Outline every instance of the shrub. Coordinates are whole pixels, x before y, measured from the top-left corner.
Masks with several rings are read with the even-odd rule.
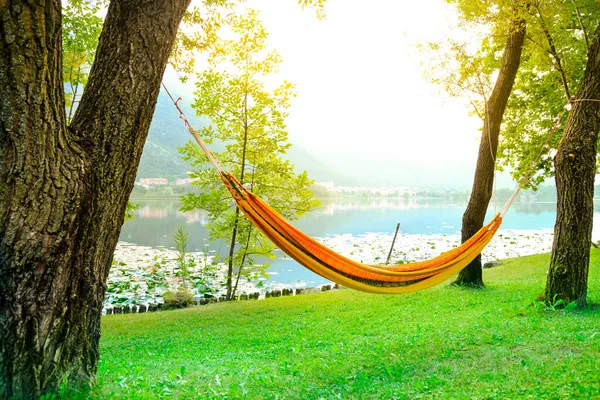
[[[163,296],[164,302],[164,309],[170,309],[185,308],[193,304],[193,298],[192,294],[188,288],[180,287],[176,292],[170,291],[165,292]]]

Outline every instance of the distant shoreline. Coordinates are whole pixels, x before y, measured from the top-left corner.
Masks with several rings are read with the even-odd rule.
[[[181,200],[181,196],[177,195],[172,195],[174,196],[132,196],[128,199],[133,202],[137,201],[146,200]]]
[[[360,200],[406,200],[406,197],[371,197],[349,196],[334,196],[330,197],[318,197],[319,200],[349,200],[353,199]],[[156,200],[181,200],[181,195],[165,196],[156,195],[158,196],[132,196],[128,199],[133,202],[137,201]],[[451,200],[454,198],[448,197],[413,197],[409,199],[422,200]],[[534,203],[545,204],[556,203],[555,200],[541,200],[537,201],[526,201],[525,203],[529,202]],[[469,198],[460,198],[456,201],[467,203]],[[593,201],[600,201],[600,197],[594,197]],[[505,199],[499,199],[499,201],[503,201]]]

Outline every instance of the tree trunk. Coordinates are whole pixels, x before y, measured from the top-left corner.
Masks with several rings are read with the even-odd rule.
[[[235,247],[237,232],[240,221],[240,211],[236,204],[235,217],[229,253],[228,272],[226,284],[227,291],[226,292],[226,300],[232,300],[236,290],[233,287],[233,266],[235,251]],[[248,123],[247,106],[248,92],[246,89],[244,96],[244,130],[243,145],[241,165],[241,170],[239,180],[242,185],[244,184],[246,154],[248,135]],[[240,267],[240,273],[243,266],[243,261]],[[237,287],[237,280],[236,282],[236,289]],[[246,88],[247,90],[247,82],[246,84]],[[239,279],[239,273],[238,275],[238,281]]]
[[[226,300],[232,300],[232,292],[233,266],[235,251],[235,246],[238,226],[240,218],[240,211],[236,204],[235,217],[232,231],[232,235],[230,243],[227,278],[226,281]]]
[[[487,101],[483,127],[473,185],[468,205],[462,219],[461,239],[463,243],[471,237],[482,228],[493,189],[495,162],[501,124],[505,110],[519,66],[526,28],[524,20],[514,20],[511,25],[511,30],[505,48],[498,77],[490,97]],[[484,286],[482,275],[481,255],[479,255],[466,267],[460,272],[454,284],[480,287]]]
[[[0,398],[36,398],[43,393],[55,391],[63,379],[78,384],[93,381],[97,366],[101,316],[107,277],[143,146],[153,114],[160,83],[179,24],[189,0],[111,0],[86,90],[70,127],[66,127],[61,59],[61,1],[8,1],[0,7],[0,163]]]
[[[543,297],[546,302],[553,303],[561,298],[567,304],[575,300],[579,306],[584,306],[586,302],[588,274],[593,216],[593,202],[598,133],[600,129],[600,103],[582,100],[575,100],[566,123],[564,134],[555,158],[555,176],[557,192],[557,213],[550,265]],[[600,99],[600,25],[596,32],[596,37],[590,48],[586,69],[575,99]]]
[[[250,226],[248,235],[246,239],[246,244],[238,272],[237,271],[236,281],[231,293],[231,299],[234,299],[236,294],[239,282],[240,277],[244,267],[245,261],[251,238],[252,230],[252,226],[251,228]]]

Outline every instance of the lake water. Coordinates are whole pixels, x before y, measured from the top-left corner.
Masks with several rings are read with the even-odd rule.
[[[397,223],[401,223],[401,232],[407,234],[453,234],[459,232],[465,204],[458,204],[442,199],[383,199],[371,200],[349,199],[339,199],[331,201],[324,201],[320,208],[293,222],[296,227],[313,237],[348,233],[356,235],[371,232],[382,232],[393,234]],[[173,233],[181,224],[189,234],[189,251],[204,251],[207,247],[211,253],[225,254],[228,248],[226,242],[217,242],[209,243],[206,225],[209,222],[206,213],[200,211],[183,213],[179,211],[180,202],[171,200],[135,200],[141,207],[134,213],[136,218],[124,225],[120,237],[121,241],[147,246],[157,247],[173,247]],[[535,230],[540,229],[552,229],[555,221],[556,207],[555,203],[516,202],[506,215],[502,228]],[[275,272],[271,278],[282,283],[292,283],[302,279],[310,285],[324,283],[323,279],[300,266],[292,260],[282,258],[279,252],[276,260],[265,260],[271,264],[270,272]],[[600,203],[596,204],[595,217],[600,217]],[[487,219],[492,218],[493,210],[490,206]]]

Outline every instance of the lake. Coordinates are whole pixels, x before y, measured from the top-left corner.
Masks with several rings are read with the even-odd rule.
[[[382,232],[393,234],[397,223],[401,223],[401,232],[407,234],[454,234],[460,230],[461,220],[466,204],[459,204],[443,199],[337,199],[324,201],[321,207],[292,223],[297,227],[312,237],[349,233],[355,235],[371,232]],[[189,234],[189,251],[203,251],[207,249],[213,254],[225,254],[228,248],[224,241],[209,243],[206,226],[209,221],[205,212],[179,212],[180,202],[175,200],[135,200],[140,206],[135,213],[135,219],[124,224],[120,237],[121,241],[152,247],[173,247],[173,233],[181,224]],[[515,202],[505,217],[502,229],[524,229],[529,230],[552,229],[555,221],[556,207],[555,203],[524,202]],[[283,254],[278,251],[276,260],[264,260],[271,264],[271,279],[283,283],[291,283],[302,279],[311,285],[324,283],[325,280],[300,266],[293,260],[282,258]],[[596,204],[595,217],[600,217],[600,204]],[[494,208],[490,207],[488,219],[492,217]]]

